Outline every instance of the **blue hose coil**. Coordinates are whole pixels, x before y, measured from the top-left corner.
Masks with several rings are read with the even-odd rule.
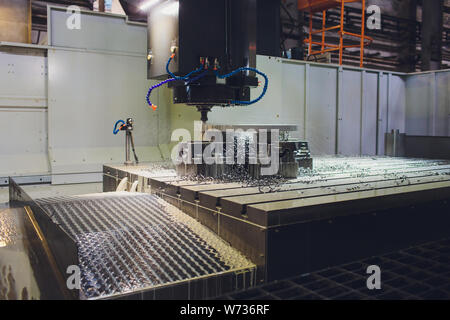
[[[115,124],[113,130],[113,134],[116,135],[117,135],[117,134],[120,130],[121,129],[117,129],[118,124],[120,124],[125,125],[125,121],[121,120],[118,120]]]
[[[175,76],[169,69],[171,61],[173,60],[172,55],[168,61],[166,65],[166,69],[167,73],[172,77],[170,78],[150,87],[147,93],[146,97],[146,101],[149,106],[154,106],[150,100],[151,93],[154,89],[158,88],[167,83],[173,81],[177,80],[186,81],[188,85],[200,79],[206,75],[208,71],[203,65],[197,69],[191,72],[184,76],[180,77]],[[236,74],[245,71],[251,71],[262,76],[264,78],[265,82],[263,90],[259,97],[251,101],[245,101],[235,100],[230,102],[230,104],[235,105],[250,105],[259,102],[265,95],[268,89],[269,80],[267,75],[260,71],[255,68],[247,67],[241,67],[227,74],[223,75],[219,75],[218,71],[215,71],[215,75],[220,79],[225,79],[235,75]],[[201,71],[204,70],[202,73],[191,79],[189,79],[191,76]],[[113,134],[118,134],[115,131],[117,127],[117,122]],[[123,120],[119,120],[118,123],[121,121]]]
[[[238,105],[238,104],[245,105],[250,105],[259,102],[265,95],[268,89],[268,85],[269,81],[268,76],[262,72],[254,68],[248,67],[241,67],[227,74],[223,75],[219,75],[217,71],[216,72],[216,76],[221,79],[229,78],[230,77],[240,72],[247,71],[252,71],[264,77],[265,81],[264,87],[262,92],[260,96],[257,98],[251,101],[238,101],[240,100],[231,101],[231,104]]]

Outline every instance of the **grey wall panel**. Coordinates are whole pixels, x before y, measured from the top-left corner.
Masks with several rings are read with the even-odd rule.
[[[430,117],[430,104],[433,94],[430,84],[435,74],[430,73],[425,74],[414,75],[407,78],[407,89],[406,94],[407,104],[406,127],[406,133],[409,135],[425,135],[432,134],[429,121]]]
[[[282,94],[281,97],[282,101],[281,106],[282,119],[286,119],[288,124],[294,124],[298,126],[298,132],[292,134],[292,138],[305,139],[307,124],[305,120],[305,89],[306,91],[305,82],[305,75],[306,69],[305,65],[285,63],[282,64],[282,90],[291,94]]]
[[[392,130],[400,130],[401,134],[405,132],[406,100],[405,96],[406,92],[405,80],[401,77],[393,74],[389,74],[389,83],[388,118],[388,133]]]
[[[8,50],[0,51],[0,107],[47,107],[47,59],[43,53],[39,54],[18,48],[11,48]]]
[[[450,136],[450,70],[445,71],[431,72],[408,75],[406,83],[406,133],[409,135],[449,136]]]
[[[388,114],[388,75],[379,72],[378,85],[378,125],[377,129],[378,134],[377,139],[378,137],[377,146],[377,155],[385,155],[385,133],[387,132]]]
[[[362,110],[361,102],[362,96],[362,83],[361,79],[362,73],[359,71],[344,70],[342,77],[342,102],[339,109],[338,126],[338,154],[349,155],[359,155],[361,152],[361,136],[362,122],[361,124]]]
[[[377,153],[376,146],[377,148],[377,137],[378,95],[378,73],[365,72],[363,78],[363,95],[362,99],[363,103],[362,109],[361,122],[362,128],[361,133],[361,155],[376,155]]]
[[[48,174],[49,170],[47,147],[47,59],[43,50],[31,50],[18,47],[12,47],[0,46],[0,121],[2,125],[2,137],[0,141],[0,176],[40,174]]]
[[[47,153],[47,110],[44,108],[0,108],[0,120],[2,124],[2,137],[0,140],[0,177],[40,174],[49,174],[49,165]]]
[[[53,183],[65,183],[98,180],[103,163],[124,162],[124,134],[120,133],[116,136],[112,134],[113,125],[118,119],[135,118],[135,128],[134,135],[137,153],[141,161],[153,161],[162,160],[159,145],[168,143],[170,128],[168,110],[163,106],[167,104],[168,97],[159,90],[154,92],[151,97],[152,101],[160,107],[156,112],[146,106],[145,96],[149,87],[153,82],[147,80],[146,69],[147,34],[146,26],[142,24],[129,23],[125,16],[87,12],[81,12],[81,28],[71,30],[65,25],[70,16],[65,9],[49,7],[49,36],[51,48],[48,53],[49,67],[48,85],[49,107],[49,153]]]
[[[130,117],[135,118],[135,128],[134,135],[137,151],[142,161],[159,160],[160,154],[157,148],[158,144],[158,128],[165,129],[159,123],[159,111],[155,112],[146,106],[145,98],[150,82],[146,78],[145,57],[136,57],[124,55],[102,54],[51,49],[48,54],[49,64],[49,145],[52,174],[65,174],[83,172],[99,172],[103,163],[118,162],[123,161],[124,134],[120,133],[115,136],[112,132],[114,123],[119,119]],[[151,97],[155,103],[159,104],[158,91]]]
[[[436,89],[437,93],[436,102],[436,121],[435,134],[438,136],[450,136],[450,72],[441,72],[436,74]]]
[[[305,139],[309,141],[312,154],[335,154],[336,140],[336,124],[337,96],[337,69],[331,68],[325,68],[317,66],[311,66],[309,81],[310,85],[309,90],[309,103],[306,107],[306,123],[307,127]]]
[[[67,13],[66,9],[54,7],[50,7],[50,22],[49,45],[53,46],[85,49],[90,50],[98,50],[102,51],[141,54],[147,54],[147,31],[145,25],[132,23],[128,23],[126,16],[122,16],[109,14],[101,14],[90,12],[81,12],[81,29],[70,29],[66,27],[66,22],[70,18],[72,13]]]

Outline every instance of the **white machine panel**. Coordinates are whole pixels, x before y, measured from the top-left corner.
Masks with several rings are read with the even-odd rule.
[[[158,131],[159,113],[146,107],[145,94],[151,82],[146,79],[145,58],[132,56],[81,52],[50,49],[49,58],[49,146],[52,174],[99,173],[104,163],[120,162],[124,160],[124,134],[113,135],[113,125],[119,119],[134,118],[135,122],[134,138],[138,155],[141,161],[160,160],[161,158],[158,148]],[[159,103],[157,95],[153,100]]]
[[[147,33],[146,24],[130,23],[126,16],[111,14],[100,14],[87,11],[81,11],[79,29],[76,27],[67,28],[67,23],[72,21],[73,10],[68,12],[66,8],[61,8],[49,6],[49,17],[50,21],[49,26],[49,45],[59,47],[72,48],[110,52],[143,54],[147,54]]]

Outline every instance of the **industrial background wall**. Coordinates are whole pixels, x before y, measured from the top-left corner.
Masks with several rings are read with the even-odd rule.
[[[0,140],[0,176],[17,175],[25,175],[49,172],[47,132],[47,60],[45,50],[39,49],[8,47],[1,45],[0,50],[0,120],[3,124],[2,129],[3,134]]]
[[[407,77],[406,86],[407,91],[406,100],[407,104],[406,125],[406,132],[408,135],[431,136],[450,136],[450,72],[446,71],[421,74],[412,74]]]
[[[299,126],[299,131],[294,134],[295,138],[304,139],[310,142],[310,147],[313,154],[373,155],[384,154],[384,134],[392,129],[405,130],[405,75],[400,74],[331,65],[310,63],[292,60],[259,56],[257,60],[258,68],[270,74],[269,90],[265,98],[251,109],[238,107],[233,110],[213,111],[210,117],[211,122],[231,122],[236,118],[246,124],[294,124]],[[260,93],[256,90],[252,93],[256,96]]]
[[[172,104],[169,89],[158,90],[153,99],[160,108],[155,113],[145,105],[145,94],[151,82],[146,79],[146,25],[129,23],[124,16],[83,12],[81,30],[66,28],[67,13],[64,8],[49,7],[49,47],[0,43],[0,119],[5,133],[0,142],[0,177],[37,175],[41,177],[51,175],[52,184],[101,181],[101,164],[123,162],[124,137],[112,135],[112,126],[116,120],[132,116],[136,122],[135,136],[138,153],[143,161],[160,160],[169,156],[171,130],[178,128],[194,129],[192,121],[199,119],[195,108]],[[294,124],[299,126],[299,131],[292,133],[294,137],[308,140],[313,154],[384,155],[384,134],[395,129],[408,134],[450,136],[449,71],[414,74],[406,74],[304,62],[263,56],[257,56],[257,64],[259,69],[270,75],[269,89],[265,98],[252,108],[238,107],[226,111],[216,107],[210,115],[210,122],[218,124],[235,123],[237,118],[241,124]],[[253,96],[259,95],[260,88],[252,91]]]

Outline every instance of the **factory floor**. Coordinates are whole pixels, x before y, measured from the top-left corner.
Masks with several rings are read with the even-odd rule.
[[[273,282],[243,291],[220,297],[219,299],[240,300],[345,300],[418,300],[450,300],[450,238],[439,241],[424,243],[387,254],[348,263],[281,281]],[[366,283],[369,276],[366,272],[369,265],[376,265],[380,267],[381,273],[381,290],[369,290]]]

